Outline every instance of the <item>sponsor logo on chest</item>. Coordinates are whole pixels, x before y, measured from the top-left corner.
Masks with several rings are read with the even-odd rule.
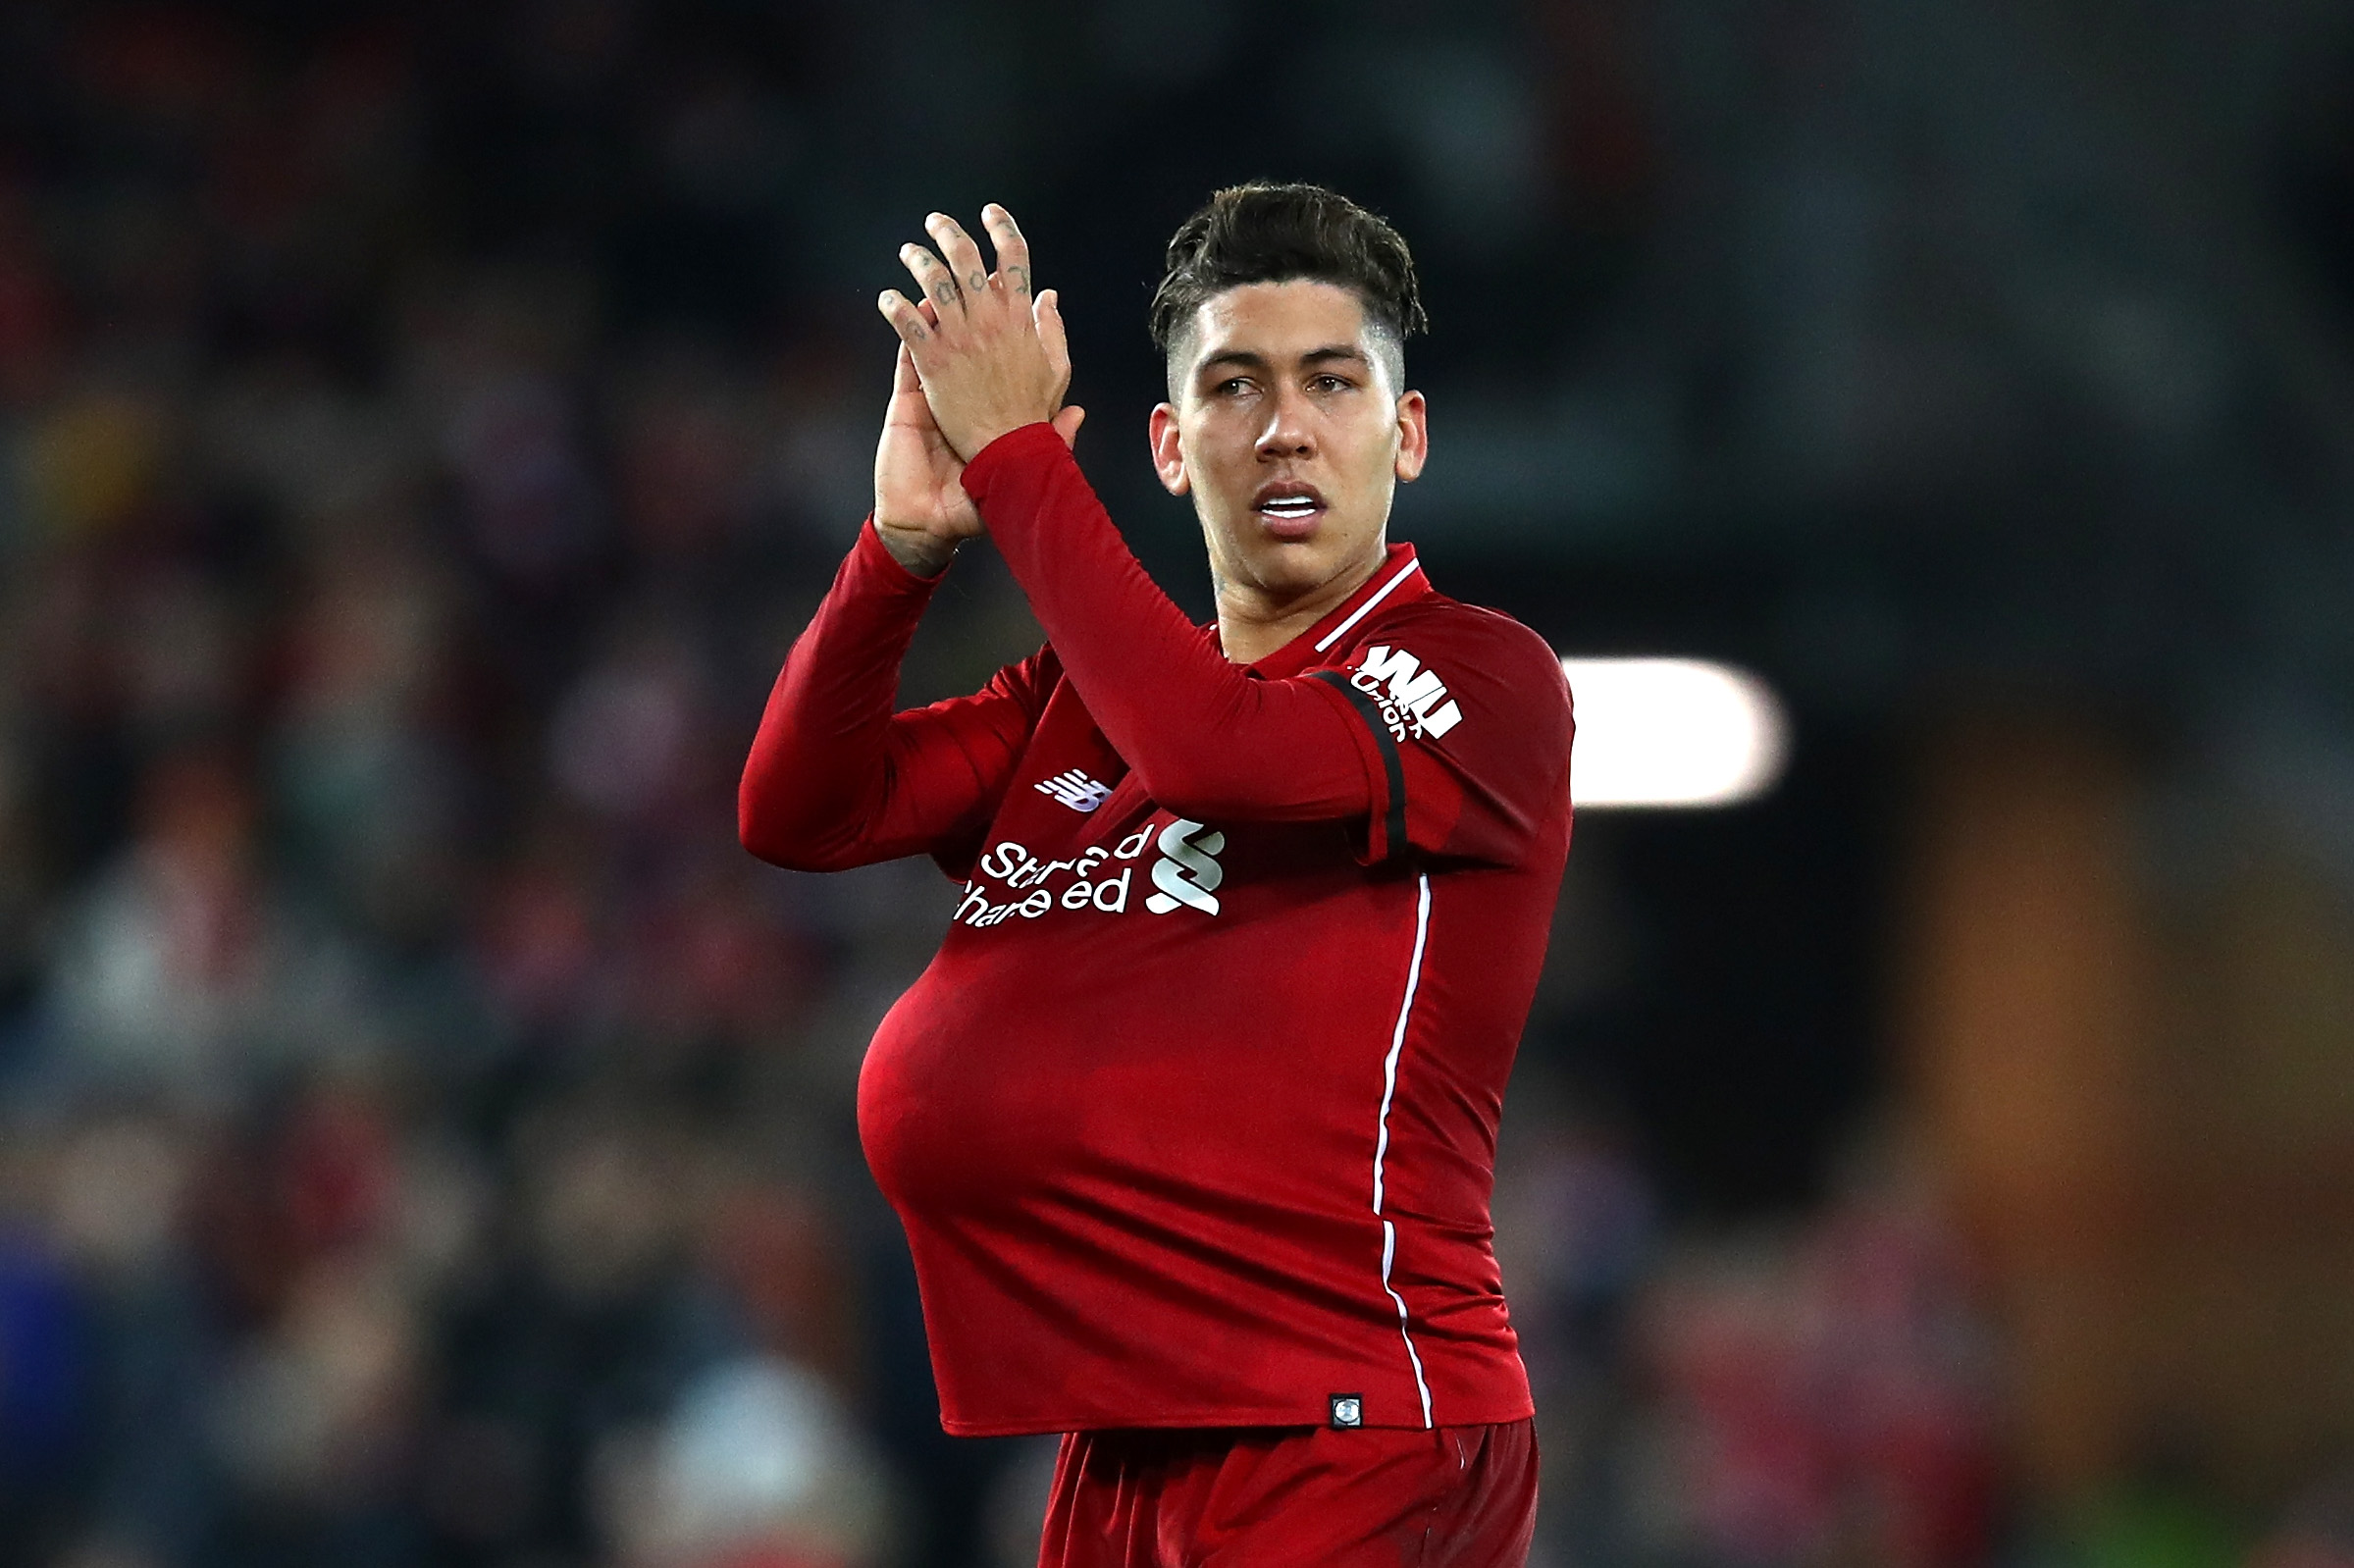
[[[993,926],[1009,919],[1038,919],[1058,910],[1123,915],[1127,911],[1138,862],[1150,847],[1159,851],[1147,873],[1152,889],[1138,901],[1143,911],[1162,916],[1186,908],[1214,917],[1221,912],[1216,893],[1226,873],[1217,858],[1227,846],[1225,833],[1181,817],[1158,828],[1148,824],[1112,847],[1098,845],[1073,858],[1040,861],[1024,845],[1009,839],[996,843],[982,856],[952,919],[975,927]],[[994,888],[983,885],[982,876],[999,884]]]
[[[1463,718],[1459,707],[1449,697],[1445,684],[1436,672],[1424,668],[1416,657],[1403,649],[1375,644],[1367,648],[1358,667],[1349,673],[1350,686],[1372,698],[1386,724],[1395,740],[1442,737]]]

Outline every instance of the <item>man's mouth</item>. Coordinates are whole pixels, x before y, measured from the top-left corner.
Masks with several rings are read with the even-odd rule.
[[[1254,509],[1279,537],[1303,537],[1312,531],[1327,507],[1321,496],[1313,487],[1293,484],[1276,484],[1262,490],[1254,501]]]

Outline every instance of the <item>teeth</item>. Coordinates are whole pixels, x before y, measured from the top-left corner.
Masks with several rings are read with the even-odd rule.
[[[1316,509],[1316,503],[1310,497],[1278,497],[1265,502],[1260,509],[1266,512],[1287,515],[1306,515]]]

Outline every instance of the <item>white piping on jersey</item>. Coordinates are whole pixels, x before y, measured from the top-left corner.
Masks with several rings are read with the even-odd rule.
[[[1384,1215],[1385,1191],[1384,1164],[1388,1143],[1387,1120],[1394,1091],[1398,1064],[1408,1027],[1426,943],[1431,898],[1427,872],[1418,873],[1419,887],[1415,938],[1401,1007],[1385,1064],[1385,1084],[1379,1119],[1373,1170],[1372,1208],[1383,1228],[1382,1285],[1397,1309],[1401,1337],[1413,1371],[1426,1430],[1433,1427],[1432,1399],[1418,1353],[1411,1337],[1406,1304],[1390,1282],[1395,1236],[1393,1224]]]
[[[1420,569],[1418,559],[1410,559],[1400,570],[1363,601],[1354,610],[1314,645],[1315,653],[1325,653],[1359,621],[1377,606],[1409,576]]]

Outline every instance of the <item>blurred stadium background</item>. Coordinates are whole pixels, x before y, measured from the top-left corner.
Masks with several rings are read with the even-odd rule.
[[[1158,381],[1142,314],[1168,231],[1219,183],[1322,179],[1394,216],[1422,255],[1436,333],[1412,357],[1433,401],[1437,458],[1397,516],[1448,592],[1510,608],[1568,653],[1717,656],[1771,681],[1796,723],[1787,777],[1746,807],[1585,817],[1505,1131],[1497,1219],[1548,1455],[1541,1564],[1645,1568],[2340,1566],[2354,1561],[2354,18],[2329,0],[1467,0],[1454,4],[643,0],[85,5],[11,0],[0,33],[0,1563],[99,1568],[801,1568],[1026,1564],[1049,1447],[940,1437],[901,1238],[859,1161],[850,1097],[869,1026],[932,948],[949,901],[928,865],[809,879],[753,864],[733,842],[732,781],[770,676],[860,520],[891,345],[869,305],[926,210],[1010,203],[1073,323],[1087,468],[1165,585],[1207,610],[1191,519],[1150,483],[1140,427]],[[968,551],[908,670],[911,701],[968,688],[1037,635],[1000,568]]]

